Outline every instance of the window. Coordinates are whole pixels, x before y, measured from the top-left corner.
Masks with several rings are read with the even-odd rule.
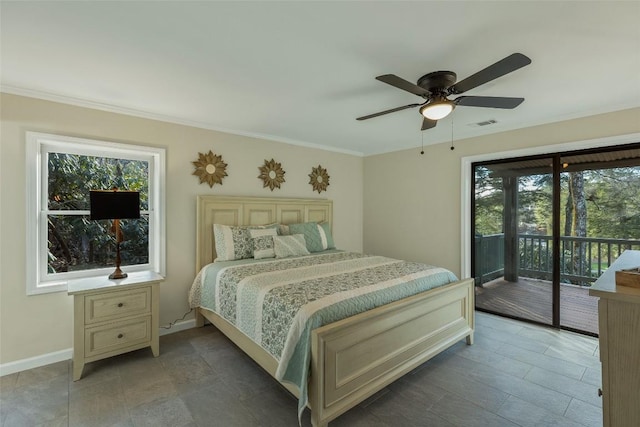
[[[163,210],[165,149],[115,143],[31,132],[27,132],[27,295],[67,290],[68,279],[107,275],[113,271],[115,260],[115,241],[109,220],[90,221],[89,191],[95,189],[108,189],[115,188],[140,191],[141,218],[120,221],[125,240],[121,246],[123,271],[152,270],[164,275],[165,255],[165,231]]]

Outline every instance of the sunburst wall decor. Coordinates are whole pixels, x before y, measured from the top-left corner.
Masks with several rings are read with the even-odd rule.
[[[326,169],[318,165],[318,167],[313,167],[311,174],[308,175],[310,178],[309,184],[311,184],[315,192],[316,190],[319,194],[323,191],[326,191],[329,184],[330,177],[328,174]]]
[[[265,160],[263,166],[259,167],[260,175],[257,177],[263,181],[263,187],[269,187],[272,192],[276,188],[281,188],[281,184],[285,182],[284,176],[286,172],[281,168],[281,163],[277,162],[276,163],[273,158],[269,161]]]
[[[215,154],[210,150],[207,154],[199,153],[199,157],[197,161],[192,162],[195,167],[193,174],[199,177],[201,184],[206,182],[211,188],[215,183],[222,185],[222,179],[228,175],[226,171],[227,164],[223,161],[221,156]]]

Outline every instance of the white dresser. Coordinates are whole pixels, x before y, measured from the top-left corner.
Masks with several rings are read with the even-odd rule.
[[[164,277],[152,272],[134,272],[124,279],[111,280],[106,277],[89,278],[70,281],[68,285],[68,294],[74,296],[74,339],[73,362],[73,381],[81,379],[83,368],[86,363],[102,359],[146,347],[151,347],[154,357],[159,356],[159,285]]]
[[[615,286],[615,270],[640,267],[640,251],[626,250],[595,283],[588,294],[600,298],[598,307],[599,323],[599,336],[600,358],[602,366],[603,427],[623,427],[640,426],[640,288]]]

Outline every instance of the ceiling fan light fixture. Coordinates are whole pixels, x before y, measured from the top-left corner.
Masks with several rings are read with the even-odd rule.
[[[443,100],[439,100],[429,103],[425,105],[420,108],[420,113],[426,118],[432,120],[438,120],[444,118],[452,112],[454,108],[454,104],[450,101],[445,99]]]
[[[415,84],[393,74],[386,74],[375,77],[377,80],[425,99],[421,104],[411,104],[356,118],[356,120],[365,120],[410,108],[419,107],[419,112],[423,117],[421,130],[431,129],[436,126],[438,120],[446,117],[458,106],[509,109],[515,108],[523,102],[525,98],[481,96],[461,96],[449,101],[448,96],[462,94],[474,88],[487,83],[521,68],[531,63],[531,59],[520,53],[514,53],[460,81],[457,81],[457,75],[452,71],[436,71],[428,73],[419,78]],[[487,124],[495,123],[495,120],[488,120]]]

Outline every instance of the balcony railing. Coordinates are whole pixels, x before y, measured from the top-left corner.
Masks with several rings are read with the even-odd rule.
[[[476,285],[480,285],[487,282],[504,275],[504,234],[493,234],[491,235],[476,235],[475,240],[475,267]]]
[[[596,238],[561,236],[560,241],[560,280],[564,283],[570,283],[583,286],[590,286],[617,258],[626,249],[640,249],[640,240]],[[552,236],[528,234],[518,234],[519,259],[518,266],[519,275],[523,277],[552,280]],[[476,284],[480,285],[504,275],[504,234],[495,234],[491,235],[477,235],[475,239],[476,269]]]

